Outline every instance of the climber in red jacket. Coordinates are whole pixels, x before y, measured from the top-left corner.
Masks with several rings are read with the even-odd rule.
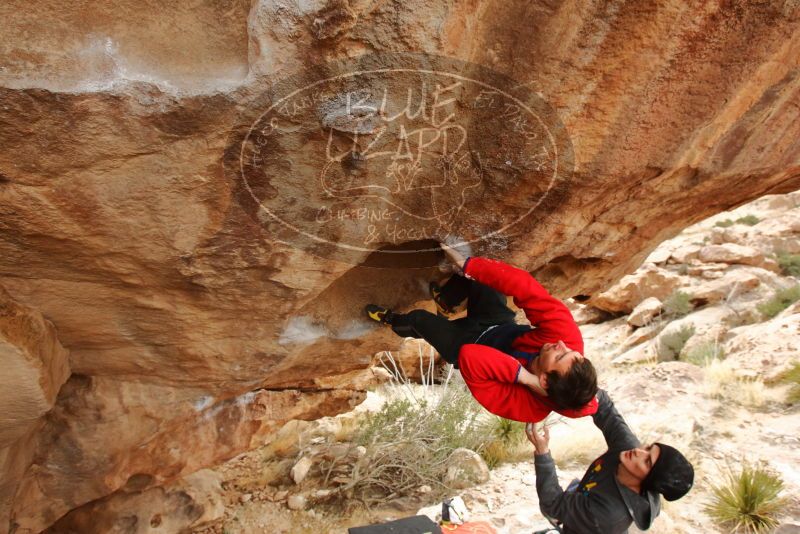
[[[582,335],[569,310],[562,302],[549,294],[528,272],[495,260],[477,257],[465,258],[454,249],[442,244],[443,249],[464,276],[454,275],[442,288],[431,283],[431,293],[440,309],[445,312],[467,298],[467,317],[452,321],[424,310],[414,310],[404,315],[370,303],[364,310],[371,319],[389,325],[399,336],[421,338],[431,343],[444,359],[458,368],[472,394],[490,412],[509,419],[526,422],[539,422],[553,410],[572,418],[595,414],[597,408],[597,384],[596,373],[590,361],[583,356],[584,349]],[[508,308],[505,295],[511,296],[516,306],[522,309],[533,327],[514,323],[514,311]]]

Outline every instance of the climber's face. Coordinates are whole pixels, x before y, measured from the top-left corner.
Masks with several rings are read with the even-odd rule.
[[[575,362],[583,360],[584,357],[578,352],[570,349],[563,341],[560,340],[554,343],[545,343],[540,350],[538,360],[538,369],[539,373],[548,373],[554,371],[563,376],[571,367]]]

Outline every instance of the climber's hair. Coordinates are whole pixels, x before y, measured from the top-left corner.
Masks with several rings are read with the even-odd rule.
[[[589,359],[585,358],[579,361],[575,361],[565,374],[559,375],[556,371],[552,371],[547,374],[547,390],[548,396],[559,408],[568,409],[580,409],[592,400],[598,391],[596,370]]]

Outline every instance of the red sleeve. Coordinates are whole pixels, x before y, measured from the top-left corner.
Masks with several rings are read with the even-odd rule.
[[[516,383],[521,365],[516,359],[498,350],[487,346],[475,344],[464,344],[459,353],[459,368],[469,390],[479,403],[490,412],[503,418],[524,422],[540,422],[553,410],[567,417],[574,418],[592,415],[597,411],[598,402],[596,398],[579,410],[557,410],[550,399],[536,394],[529,387]]]
[[[560,414],[570,418],[577,418],[594,415],[598,411],[599,403],[596,395],[591,401],[579,409],[553,409]]]
[[[543,397],[536,395],[528,387],[515,383],[521,366],[516,359],[502,352],[487,346],[474,344],[464,344],[459,353],[459,368],[469,390],[479,403],[491,413],[508,419],[525,422],[538,422],[545,418],[551,410],[542,401]]]
[[[542,343],[563,340],[568,347],[583,354],[584,350],[582,335],[569,310],[563,302],[549,294],[545,288],[535,280],[529,272],[512,266],[498,260],[478,257],[469,257],[462,268],[466,277],[477,281],[513,298],[514,304],[525,312],[527,319],[538,328],[526,336],[535,338]]]

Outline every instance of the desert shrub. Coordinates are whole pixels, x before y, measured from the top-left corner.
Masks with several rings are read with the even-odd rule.
[[[678,269],[678,271],[677,271],[679,275],[687,275],[689,270],[688,265],[686,264],[681,264]]]
[[[778,524],[777,518],[786,504],[786,500],[779,495],[783,489],[783,482],[781,478],[763,465],[743,462],[740,471],[735,471],[729,466],[723,474],[723,481],[717,485],[711,484],[712,500],[704,506],[706,513],[721,526],[734,532],[761,533],[775,528]]]
[[[791,403],[800,403],[800,362],[793,365],[789,370],[784,372],[778,377],[778,381],[787,384],[791,386],[788,394],[787,401]]]
[[[448,456],[456,449],[462,447],[481,453],[494,441],[511,438],[518,431],[514,428],[506,428],[504,423],[498,426],[505,429],[499,436],[485,433],[485,411],[473,398],[464,384],[448,380],[441,386],[429,386],[425,397],[413,396],[388,401],[378,412],[365,416],[360,428],[354,436],[354,443],[365,448],[366,452],[360,460],[352,465],[321,465],[326,482],[336,483],[336,494],[369,505],[384,502],[398,497],[412,494],[424,485],[431,487],[431,499],[441,497],[449,490],[444,482]]]
[[[691,297],[688,293],[679,290],[672,293],[663,303],[663,313],[670,317],[681,317],[687,315],[692,310]]]
[[[800,299],[800,283],[789,288],[776,291],[773,297],[757,306],[758,311],[767,318],[772,318],[774,317]]]
[[[739,218],[735,220],[735,224],[742,224],[750,226],[754,226],[760,222],[760,218],[754,215],[750,214]]]
[[[699,366],[705,366],[715,360],[720,360],[724,358],[724,350],[718,342],[709,341],[692,348],[686,353],[682,360]]]
[[[660,360],[673,360],[677,359],[686,342],[694,335],[695,331],[694,327],[690,325],[684,325],[678,330],[664,334],[659,338],[658,349],[658,355]]]
[[[800,254],[792,254],[784,252],[779,252],[776,256],[777,261],[784,275],[791,276],[800,277]]]
[[[733,226],[735,224],[733,220],[729,219],[725,219],[715,223],[715,227],[718,227],[725,228]]]

